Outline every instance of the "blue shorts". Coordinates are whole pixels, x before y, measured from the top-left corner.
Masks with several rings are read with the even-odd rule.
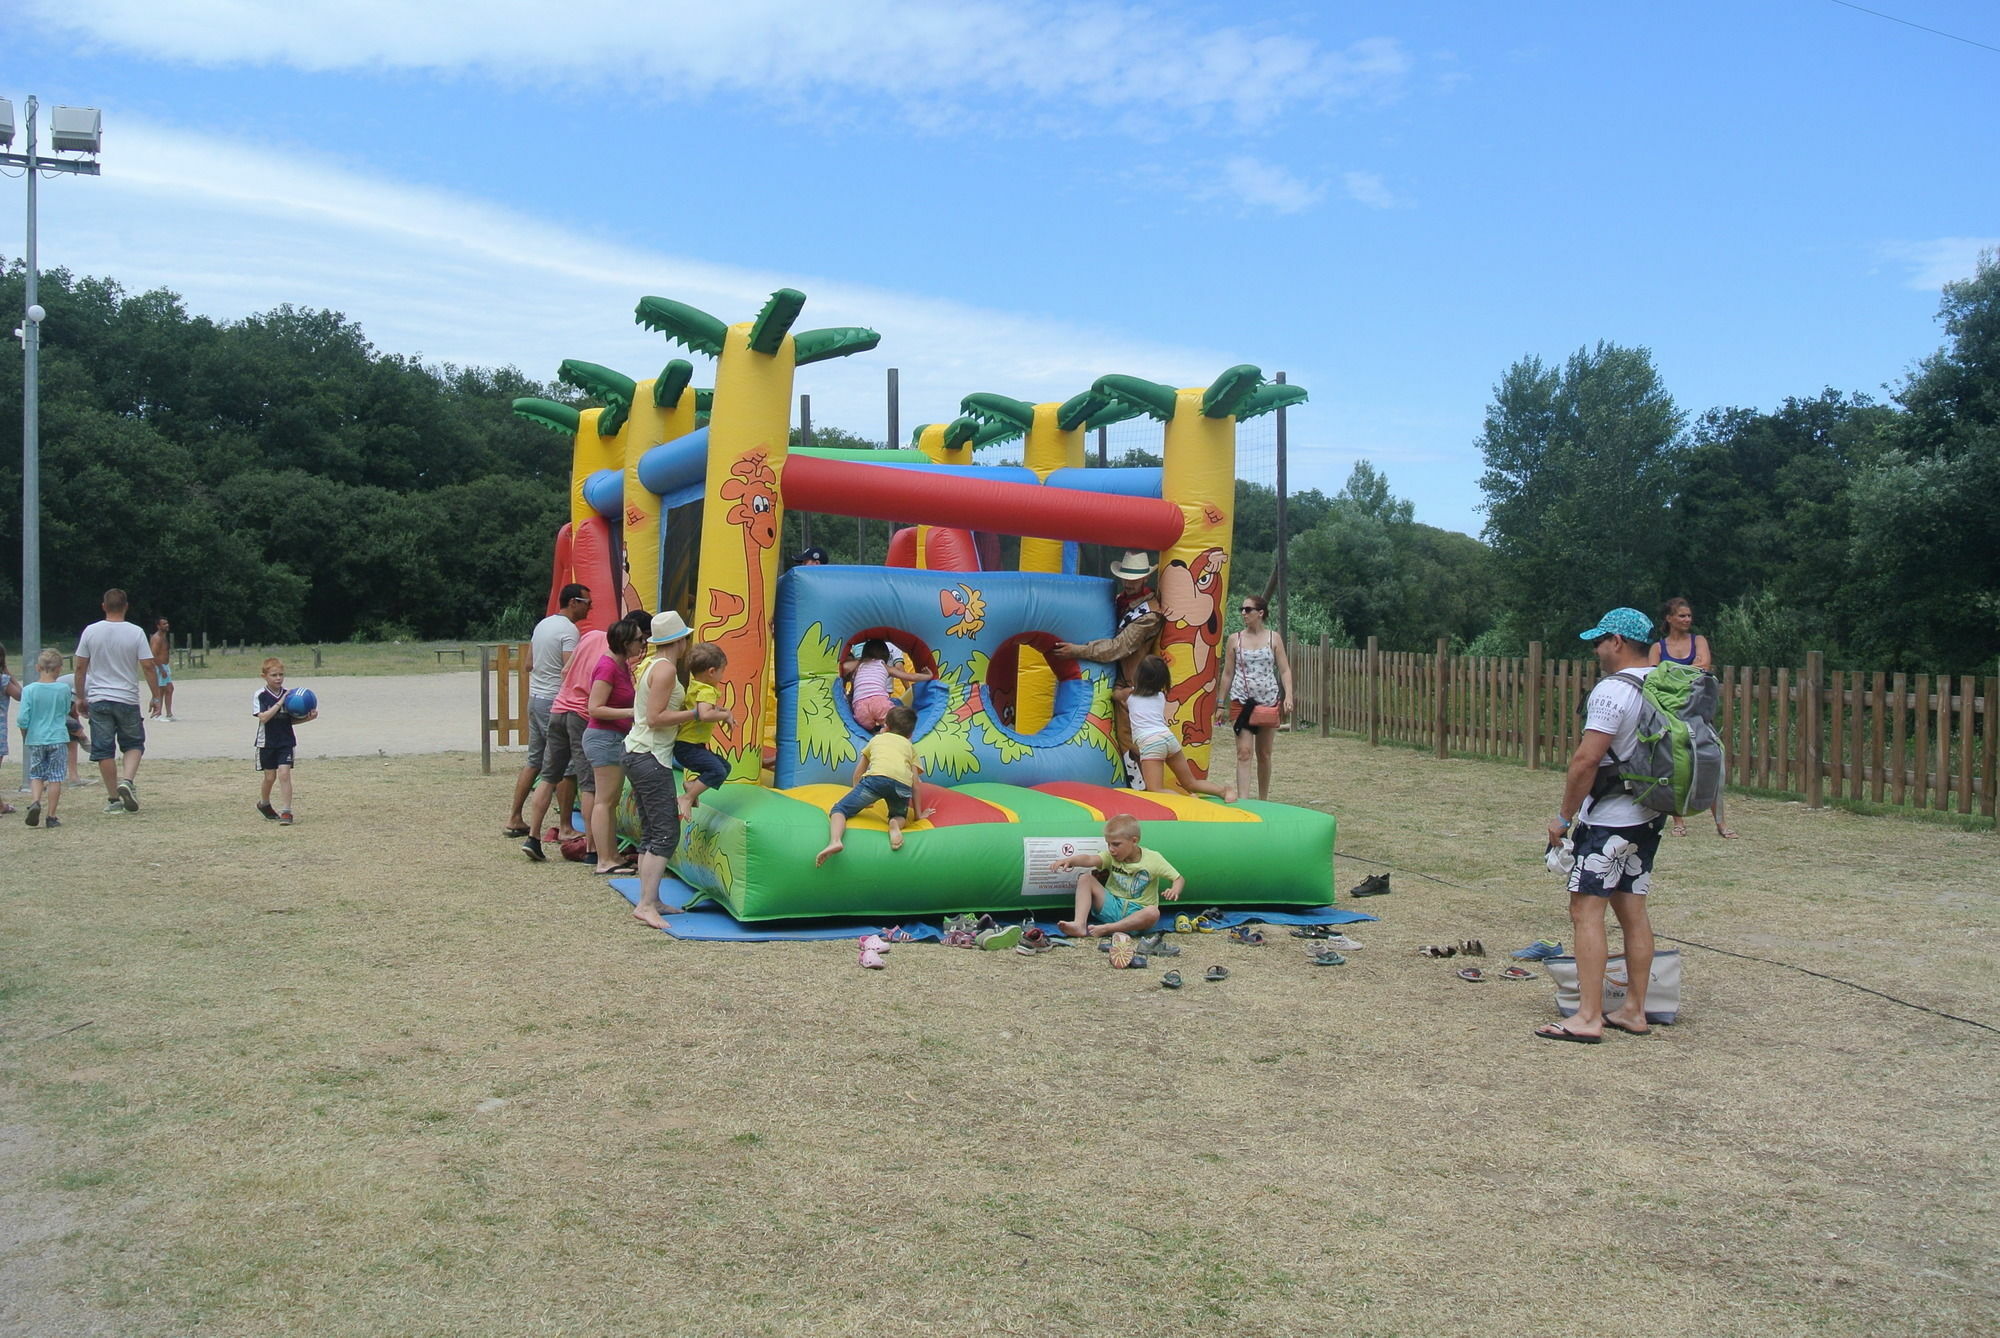
[[[260,773],[274,771],[294,765],[294,746],[282,746],[278,747],[258,747],[257,768]]]
[[[1645,894],[1649,890],[1650,876],[1666,819],[1662,816],[1644,825],[1624,827],[1596,827],[1580,824],[1573,832],[1575,863],[1568,876],[1568,892],[1608,898],[1615,893]],[[1630,844],[1613,854],[1607,848],[1614,838]]]
[[[1103,901],[1093,917],[1101,923],[1115,923],[1148,909],[1143,903],[1133,901],[1106,890]]]
[[[32,744],[27,746],[26,767],[27,780],[61,784],[65,779],[67,768],[67,744]]]
[[[144,751],[145,733],[139,706],[133,703],[94,701],[87,706],[90,728],[90,761],[101,762],[128,751]]]
[[[163,688],[173,683],[170,667],[163,663],[156,666],[158,683]]]
[[[582,735],[582,754],[593,769],[604,767],[622,767],[627,739],[626,733],[620,731],[587,726]]]
[[[708,788],[717,788],[727,781],[729,766],[725,761],[703,744],[678,741],[673,745],[672,754],[675,762],[682,770],[690,772]]]
[[[890,819],[900,819],[906,815],[912,795],[912,787],[885,776],[865,776],[846,796],[836,803],[832,811],[850,819],[879,800],[886,802]]]

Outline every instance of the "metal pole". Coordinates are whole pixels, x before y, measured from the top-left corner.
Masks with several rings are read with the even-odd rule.
[[[23,375],[22,664],[31,666],[41,647],[40,533],[38,435],[38,362],[39,322],[28,318],[25,311],[35,306],[38,298],[36,120],[38,101],[32,94],[26,101],[26,273],[23,324]]]
[[[1275,567],[1279,613],[1278,622],[1280,640],[1288,643],[1290,636],[1289,616],[1287,547],[1288,531],[1287,420],[1285,407],[1281,405],[1276,411],[1276,542]],[[1280,385],[1286,384],[1286,372],[1280,371],[1275,374],[1275,382]]]

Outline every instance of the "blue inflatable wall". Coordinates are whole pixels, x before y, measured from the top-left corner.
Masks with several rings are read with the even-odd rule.
[[[1024,646],[1045,654],[1057,641],[1080,642],[1108,635],[1113,628],[1112,583],[1098,578],[1015,572],[940,572],[882,567],[808,566],[788,570],[778,582],[775,616],[775,676],[778,705],[774,781],[781,788],[816,783],[848,783],[868,734],[853,719],[838,662],[860,638],[876,636],[892,642],[939,680],[918,685],[910,698],[919,715],[915,739],[928,783],[950,785],[979,781],[1031,786],[1056,780],[1113,785],[1122,776],[1113,739],[1110,667],[1085,661],[1051,660],[1058,677],[1051,721],[1032,736],[1011,728],[1012,675]]]

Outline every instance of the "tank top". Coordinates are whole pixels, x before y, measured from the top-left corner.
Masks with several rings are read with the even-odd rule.
[[[650,654],[634,673],[635,686],[633,700],[634,718],[626,737],[626,751],[650,754],[665,764],[671,761],[672,748],[678,737],[678,726],[652,727],[647,722],[651,712],[648,698],[653,686],[653,670],[660,661]],[[682,709],[683,687],[671,673],[666,677],[671,689],[666,710]]]
[[[1266,631],[1264,646],[1253,648],[1245,646],[1242,633],[1236,634],[1234,675],[1228,690],[1229,698],[1234,701],[1271,705],[1278,704],[1281,693],[1276,673],[1275,656],[1272,648],[1271,633]]]
[[[1136,743],[1150,737],[1165,734],[1171,737],[1172,731],[1166,720],[1166,694],[1144,695],[1134,693],[1126,700],[1132,736]]]
[[[891,695],[889,669],[886,660],[865,660],[856,665],[853,677],[852,700]]]
[[[1662,662],[1670,662],[1682,664],[1692,664],[1695,659],[1699,642],[1694,635],[1690,633],[1690,649],[1686,656],[1675,656],[1669,651],[1667,641],[1663,638],[1656,643]]]

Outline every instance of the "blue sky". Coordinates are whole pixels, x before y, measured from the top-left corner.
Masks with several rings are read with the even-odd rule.
[[[1762,406],[1829,387],[1878,393],[1939,345],[1938,288],[2000,242],[2000,175],[1993,170],[2000,55],[1825,0],[1272,5],[742,0],[732,3],[314,0],[28,0],[0,11],[0,96],[104,109],[104,177],[50,181],[42,191],[41,263],[181,291],[192,310],[229,319],[285,302],[344,310],[385,350],[548,375],[568,355],[651,375],[668,350],[629,320],[638,296],[663,293],[742,320],[780,284],[808,292],[807,324],[869,324],[885,336],[876,353],[802,371],[817,422],[880,434],[885,367],[901,368],[904,426],[947,418],[971,390],[1060,400],[1109,370],[1198,385],[1237,361],[1285,371],[1313,397],[1290,417],[1293,486],[1337,490],[1356,459],[1370,458],[1427,523],[1477,533],[1480,418],[1495,380],[1522,355],[1556,360],[1599,338],[1647,346],[1681,407]],[[1880,0],[1868,7],[2000,48],[2000,9],[1986,0]],[[0,253],[21,253],[21,195],[0,190]]]

